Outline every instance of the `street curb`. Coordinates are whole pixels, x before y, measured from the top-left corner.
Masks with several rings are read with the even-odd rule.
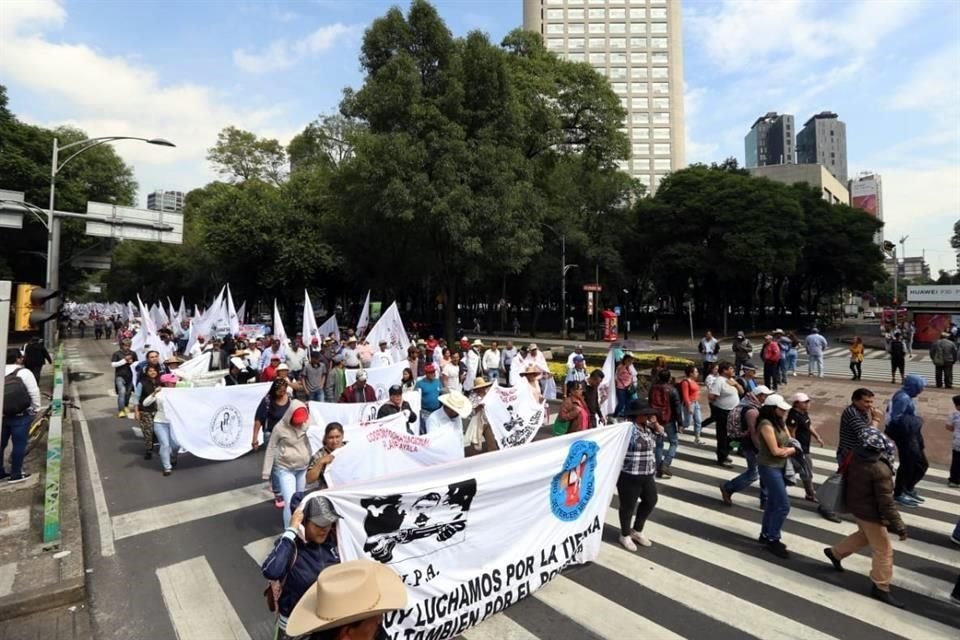
[[[81,525],[76,464],[74,419],[70,410],[69,420],[65,419],[62,439],[61,496],[61,536],[59,546],[47,548],[42,558],[37,558],[35,562],[55,563],[59,581],[48,585],[12,593],[0,599],[0,620],[7,620],[84,601],[87,596],[83,540]],[[69,555],[61,558],[52,557],[58,551],[70,551]],[[39,535],[42,530],[31,527],[31,534],[38,534],[38,546],[42,546]]]

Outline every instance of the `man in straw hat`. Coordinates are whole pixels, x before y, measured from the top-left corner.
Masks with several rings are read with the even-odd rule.
[[[472,403],[461,391],[451,391],[440,396],[439,401],[442,406],[428,417],[426,423],[426,432],[431,433],[446,428],[451,428],[462,434],[463,432],[462,420],[468,417],[472,411]]]
[[[287,625],[287,633],[294,636],[308,634],[309,640],[373,640],[383,633],[381,629],[384,613],[405,608],[407,604],[407,594],[402,580],[387,566],[365,559],[359,559],[333,566],[319,574],[315,584],[309,588],[297,604],[290,616]]]

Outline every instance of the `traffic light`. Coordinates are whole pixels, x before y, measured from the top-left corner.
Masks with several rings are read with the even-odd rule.
[[[14,330],[19,332],[34,330],[44,323],[58,316],[60,310],[46,311],[42,308],[46,301],[59,296],[59,291],[42,288],[38,285],[22,284],[17,286],[17,294],[15,312]]]

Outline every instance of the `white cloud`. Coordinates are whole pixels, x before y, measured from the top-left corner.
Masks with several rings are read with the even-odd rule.
[[[176,144],[177,148],[164,148],[132,142],[119,142],[115,148],[124,160],[133,166],[139,183],[141,202],[153,188],[190,189],[204,184],[216,176],[205,159],[207,149],[215,143],[217,134],[225,126],[232,125],[286,141],[300,128],[284,120],[284,104],[264,108],[241,106],[236,99],[212,88],[187,82],[164,83],[153,68],[124,57],[106,54],[85,44],[67,42],[65,33],[50,37],[45,31],[62,27],[68,22],[62,4],[53,0],[36,0],[32,2],[6,2],[0,14],[0,39],[4,44],[0,62],[0,77],[35,96],[38,101],[55,105],[53,122],[38,121],[26,113],[16,94],[11,94],[12,108],[26,120],[45,126],[69,124],[82,128],[90,135],[110,135],[166,138]]]
[[[259,53],[255,52],[251,53],[244,49],[236,49],[233,53],[233,61],[240,69],[252,73],[264,73],[289,68],[306,57],[329,50],[339,41],[352,36],[359,32],[359,27],[337,23],[321,27],[305,37],[292,42],[284,39],[274,41]]]

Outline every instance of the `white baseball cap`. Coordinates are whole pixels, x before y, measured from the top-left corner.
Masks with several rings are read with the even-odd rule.
[[[793,403],[802,402],[806,402],[810,401],[810,397],[806,394],[802,392],[796,392],[792,397],[790,402]]]
[[[762,395],[769,396],[775,392],[768,387],[764,385],[758,385],[753,391],[753,395]]]
[[[782,395],[776,394],[772,394],[767,397],[764,403],[764,406],[774,406],[782,410],[787,411],[791,409],[791,405],[787,403],[784,399]]]

